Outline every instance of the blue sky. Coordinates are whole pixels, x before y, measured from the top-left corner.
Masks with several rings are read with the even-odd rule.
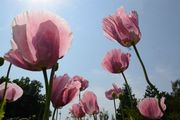
[[[61,75],[67,72],[70,76],[79,75],[83,76],[91,82],[88,90],[94,91],[98,97],[98,103],[100,104],[100,108],[104,108],[112,111],[112,101],[105,100],[104,91],[110,88],[112,83],[117,83],[120,87],[124,82],[121,76],[109,73],[102,68],[101,63],[102,59],[108,50],[115,48],[121,48],[124,52],[128,52],[132,54],[130,65],[125,73],[134,93],[135,93],[138,98],[141,98],[145,90],[146,84],[141,67],[133,50],[125,48],[115,42],[113,42],[104,37],[102,30],[102,19],[116,11],[117,7],[123,6],[128,13],[131,10],[136,10],[139,15],[139,22],[142,35],[141,41],[136,45],[143,59],[151,80],[160,90],[171,91],[171,82],[179,78],[180,78],[180,55],[179,53],[180,49],[179,44],[180,46],[180,1],[178,0],[112,0],[55,0],[51,3],[46,3],[41,1],[34,3],[29,0],[2,0],[0,6],[0,56],[2,56],[11,48],[10,41],[12,39],[11,30],[11,24],[13,17],[22,12],[27,10],[42,9],[48,10],[53,12],[64,18],[69,24],[73,33],[73,40],[71,48],[65,57],[60,61],[60,68],[56,75]],[[27,76],[33,79],[37,79],[43,82],[43,77],[41,72],[33,72],[24,70],[13,66],[12,70],[10,75],[11,79],[19,78],[22,76]],[[5,75],[8,67],[7,61],[4,66],[0,68],[0,76]],[[67,105],[63,110],[66,114],[71,105]]]

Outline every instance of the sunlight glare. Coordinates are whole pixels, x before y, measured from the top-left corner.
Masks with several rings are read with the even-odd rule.
[[[30,0],[31,2],[35,4],[38,3],[43,3],[47,4],[50,3],[55,2],[55,0]]]
[[[53,8],[58,5],[59,7],[60,5],[63,6],[67,4],[69,0],[18,0],[18,2],[26,6],[27,8],[32,9],[32,8],[35,9],[33,8],[37,9],[35,8],[40,9],[38,8],[43,9],[44,8],[45,9],[49,8]]]

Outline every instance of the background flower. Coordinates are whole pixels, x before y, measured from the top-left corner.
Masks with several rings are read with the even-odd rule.
[[[73,77],[72,80],[77,81],[78,81],[82,84],[81,85],[80,91],[81,91],[85,90],[88,86],[89,85],[89,81],[80,76],[77,75]]]
[[[64,106],[69,103],[79,94],[79,90],[81,86],[81,83],[77,81],[70,80],[70,77],[66,74],[62,75],[64,76],[55,77],[53,81],[52,91],[51,98],[52,103],[55,108],[59,108]]]
[[[97,98],[95,94],[94,93],[90,91],[86,91],[83,95],[82,99],[81,99],[80,103],[82,107],[83,111],[89,115],[91,115],[99,113],[99,107],[97,102]]]
[[[107,99],[111,100],[119,98],[119,95],[122,94],[122,89],[115,84],[113,84],[113,88],[105,92],[105,95]]]
[[[12,83],[7,83],[7,87],[6,91],[5,98],[8,102],[12,102],[17,100],[18,99],[23,95],[23,91],[22,88],[17,85],[18,84]],[[3,97],[3,96],[5,89],[5,82],[1,83],[3,84],[0,84],[0,99],[4,98]]]
[[[81,106],[79,105],[81,104],[73,104],[71,109],[70,110],[71,114],[72,112],[73,117],[77,118],[81,118],[85,116],[85,113],[83,111]]]
[[[112,73],[120,73],[127,69],[129,65],[130,58],[130,54],[128,53],[124,54],[126,53],[124,53],[119,49],[112,49],[111,51],[107,52],[107,53],[104,58],[102,62],[102,66],[107,70]]]

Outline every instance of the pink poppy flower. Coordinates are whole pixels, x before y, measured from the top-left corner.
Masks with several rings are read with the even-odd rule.
[[[33,71],[39,71],[45,68],[47,69],[52,68],[52,66],[56,64],[58,59],[63,57],[68,50],[70,46],[71,42],[72,34],[68,25],[65,20],[49,12],[45,11],[30,11],[32,12],[27,11],[15,17],[12,24],[12,31],[13,37],[12,44],[12,48],[9,52],[5,54],[4,58],[8,61],[17,66],[21,68]]]
[[[89,84],[88,80],[84,79],[83,77],[79,76],[77,76],[77,75],[72,78],[72,79],[76,81],[79,81],[81,84],[80,92],[81,91],[85,90],[88,86]]]
[[[103,20],[103,28],[105,36],[110,39],[119,42],[122,46],[126,47],[130,47],[133,44],[137,44],[141,37],[141,34],[138,23],[138,15],[136,11],[132,11],[128,14],[126,14],[123,7],[120,7],[113,15],[105,17]]]
[[[82,107],[83,111],[89,115],[91,115],[99,113],[99,107],[97,103],[97,99],[96,95],[92,92],[90,91],[86,91],[83,95],[82,99],[81,99],[80,103]]]
[[[152,97],[150,98],[145,98],[141,101],[139,102],[137,106],[140,112],[143,116],[153,120],[155,119],[159,119],[163,116],[163,112],[161,111],[159,107],[158,100],[157,98],[152,98]],[[165,103],[164,105],[165,98],[163,96],[161,99],[161,106],[164,111],[165,111],[166,107]]]
[[[122,94],[122,89],[120,88],[115,84],[113,84],[113,88],[105,92],[105,94],[106,98],[110,100],[117,99],[118,99],[120,94]]]
[[[81,118],[85,116],[84,110],[83,112],[81,105],[80,107],[80,104],[73,104],[71,109],[70,110],[71,114],[72,112],[73,117],[77,118]]]
[[[5,100],[6,98],[7,102],[11,102],[15,101],[20,98],[23,94],[23,92],[22,88],[17,85],[18,84],[12,83],[8,83],[7,86],[5,97]],[[5,88],[5,83],[4,81],[1,85],[0,83],[0,99],[3,99],[3,96]]]
[[[51,95],[51,99],[52,103],[55,108],[60,108],[71,102],[79,93],[79,90],[81,86],[81,83],[77,81],[70,80],[70,77],[66,74],[62,75],[64,76],[55,77],[53,81],[52,91]]]
[[[102,64],[103,67],[107,70],[112,73],[120,73],[127,69],[129,65],[130,58],[130,54],[128,53],[124,54],[126,53],[124,53],[119,49],[112,49],[111,51],[107,52],[107,53],[104,58]]]

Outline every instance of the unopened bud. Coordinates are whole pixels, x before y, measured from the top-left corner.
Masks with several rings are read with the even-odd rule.
[[[2,57],[0,57],[0,65],[1,67],[4,63],[4,58]]]

